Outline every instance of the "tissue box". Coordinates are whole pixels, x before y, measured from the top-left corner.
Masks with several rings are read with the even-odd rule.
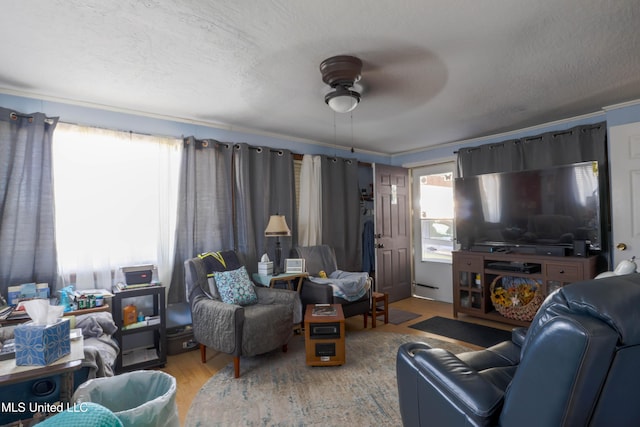
[[[16,365],[20,366],[25,365],[37,365],[42,366],[47,365],[69,354],[71,346],[70,341],[70,324],[68,319],[62,319],[51,325],[34,325],[32,322],[21,324],[15,327],[14,332],[16,356]]]
[[[263,275],[272,275],[273,273],[273,262],[269,261],[270,262],[258,262],[258,274]]]

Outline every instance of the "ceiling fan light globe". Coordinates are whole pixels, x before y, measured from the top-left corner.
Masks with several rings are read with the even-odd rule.
[[[360,101],[360,95],[356,92],[348,90],[336,90],[326,95],[325,101],[331,109],[338,113],[346,113],[351,111],[356,108]]]

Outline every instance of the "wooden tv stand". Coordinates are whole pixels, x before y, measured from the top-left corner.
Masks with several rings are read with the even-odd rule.
[[[503,316],[495,310],[490,297],[490,285],[497,276],[508,276],[529,278],[535,280],[539,280],[542,284],[542,290],[545,296],[554,290],[569,283],[593,278],[596,274],[596,264],[597,256],[581,257],[568,256],[562,257],[496,252],[492,253],[464,251],[453,251],[453,283],[454,317],[461,313],[520,326],[527,326],[531,323],[508,318]],[[496,269],[493,263],[525,263],[533,267],[531,272],[512,270],[507,270],[503,268]]]

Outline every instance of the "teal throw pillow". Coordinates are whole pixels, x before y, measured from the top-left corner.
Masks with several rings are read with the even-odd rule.
[[[226,303],[244,306],[255,304],[258,302],[258,299],[252,283],[244,266],[236,270],[213,273],[218,292],[222,301]]]

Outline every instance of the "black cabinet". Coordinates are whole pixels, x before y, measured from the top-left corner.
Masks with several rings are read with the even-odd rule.
[[[166,363],[167,353],[165,289],[162,285],[128,290],[116,291],[112,300],[113,319],[119,330],[113,335],[120,345],[121,349],[116,360],[116,373],[120,373],[134,370],[158,367],[163,367]],[[132,325],[124,326],[123,309],[132,302],[145,303],[140,310],[147,319]]]

